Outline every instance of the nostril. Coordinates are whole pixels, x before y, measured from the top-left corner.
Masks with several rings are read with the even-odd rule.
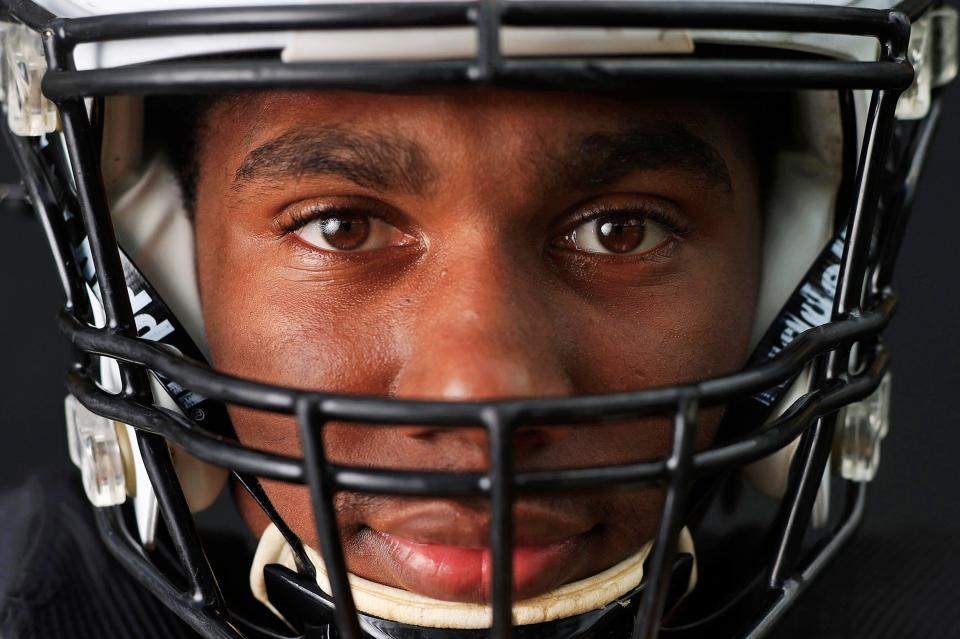
[[[514,433],[512,442],[514,447],[515,453],[526,451],[533,451],[547,446],[553,438],[548,429],[544,428],[521,428]]]
[[[430,427],[410,426],[405,426],[403,427],[396,427],[394,431],[407,438],[426,441],[433,438],[435,429]]]
[[[486,430],[476,427],[452,427],[430,426],[404,426],[402,427],[396,427],[395,431],[406,437],[427,442],[434,442],[451,436],[468,439],[477,444],[486,444]]]
[[[451,435],[455,436],[468,437],[478,443],[487,443],[486,431],[482,428],[468,427],[459,428],[455,427],[423,426],[405,426],[396,427],[396,431],[409,438],[427,441],[431,441]],[[512,442],[514,447],[521,447],[538,448],[546,445],[554,438],[549,429],[540,427],[519,428],[513,435]]]

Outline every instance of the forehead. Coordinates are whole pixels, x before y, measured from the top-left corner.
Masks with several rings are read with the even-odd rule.
[[[737,129],[742,120],[734,100],[696,96],[615,97],[583,93],[530,91],[482,88],[469,88],[410,94],[390,94],[354,92],[299,91],[295,92],[273,91],[228,96],[215,102],[207,112],[205,129],[220,134],[205,142],[228,141],[240,151],[301,127],[334,125],[360,131],[401,133],[410,138],[417,138],[426,145],[443,145],[454,140],[499,145],[504,152],[519,146],[529,147],[560,142],[600,130],[616,130],[642,126],[648,129],[681,123],[711,143],[721,143],[731,129]]]

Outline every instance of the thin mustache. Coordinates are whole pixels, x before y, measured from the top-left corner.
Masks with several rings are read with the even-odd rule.
[[[342,524],[350,522],[359,523],[366,518],[366,514],[410,508],[418,508],[428,503],[445,503],[481,514],[490,513],[490,500],[483,497],[468,497],[452,499],[427,497],[389,496],[346,491],[337,494],[334,499],[334,507]],[[514,501],[514,506],[536,510],[567,513],[575,513],[582,517],[588,517],[598,520],[610,517],[605,500],[592,499],[589,493],[574,494],[526,495],[518,496]]]

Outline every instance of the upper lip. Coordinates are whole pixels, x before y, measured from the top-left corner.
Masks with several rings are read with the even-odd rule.
[[[491,516],[488,508],[478,510],[459,503],[446,501],[434,501],[427,503],[418,503],[378,513],[368,521],[369,527],[379,532],[399,537],[414,543],[476,548],[490,547]],[[518,546],[542,546],[561,542],[588,532],[594,527],[594,523],[587,517],[579,513],[561,512],[542,504],[520,500],[514,506],[513,543]]]

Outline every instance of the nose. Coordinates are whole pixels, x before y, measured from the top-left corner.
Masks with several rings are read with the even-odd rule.
[[[501,257],[498,251],[477,249],[472,256],[445,260],[432,271],[436,274],[421,292],[415,320],[409,330],[408,355],[395,380],[394,390],[397,397],[453,401],[469,401],[570,395],[573,391],[571,380],[565,367],[555,309],[549,308],[549,296],[531,272],[535,265],[526,268],[515,259]],[[406,436],[434,441],[439,445],[459,447],[472,466],[486,465],[488,461],[486,433],[480,428],[409,427],[403,431]],[[513,450],[518,464],[544,446],[564,435],[563,429],[556,427],[535,428],[525,427],[514,435]]]

